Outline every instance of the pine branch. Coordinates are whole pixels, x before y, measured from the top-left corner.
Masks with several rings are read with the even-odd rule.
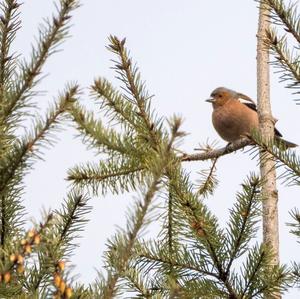
[[[295,236],[300,237],[300,213],[298,209],[296,207],[294,210],[290,212],[290,216],[292,217],[294,222],[290,223],[288,223],[288,226],[292,228],[292,230],[290,230],[290,233],[294,234]]]
[[[125,39],[120,41],[116,36],[110,36],[109,40],[111,44],[108,47],[109,50],[116,54],[117,54],[119,61],[115,61],[116,65],[114,68],[119,76],[118,78],[124,83],[127,90],[130,95],[133,99],[128,98],[128,100],[132,100],[137,107],[139,111],[137,112],[140,117],[143,121],[144,125],[144,129],[149,135],[152,146],[155,147],[158,143],[158,127],[155,121],[151,119],[150,109],[150,105],[149,101],[151,98],[145,88],[144,83],[140,81],[140,74],[137,67],[132,65],[132,61],[129,57],[128,52],[125,47]]]
[[[79,165],[69,171],[68,176],[68,180],[72,180],[75,185],[82,187],[86,187],[91,186],[94,194],[98,194],[100,190],[103,195],[109,190],[114,193],[122,192],[132,190],[136,190],[137,184],[144,184],[144,178],[147,172],[151,171],[153,161],[161,149],[158,144],[155,150],[151,148],[141,140],[127,135],[118,133],[114,130],[104,128],[101,122],[94,119],[94,117],[83,108],[78,105],[74,105],[71,111],[72,116],[78,125],[78,129],[82,132],[86,142],[88,142],[92,148],[98,148],[99,152],[109,154],[107,159],[94,164],[90,163],[86,165]],[[175,117],[170,123],[172,132],[170,140],[166,150],[171,152],[172,146],[176,139],[182,137],[185,133],[178,131],[181,124],[181,120]]]
[[[197,248],[201,248],[202,254],[205,254],[212,264],[215,269],[218,278],[224,285],[232,298],[238,298],[237,294],[234,288],[228,280],[224,265],[224,261],[219,257],[225,255],[222,241],[224,238],[222,231],[218,227],[216,218],[209,213],[207,209],[197,198],[193,193],[189,185],[188,178],[185,176],[178,169],[177,173],[167,173],[170,178],[170,183],[175,196],[180,206],[183,213],[182,217],[185,219],[192,229],[192,235],[187,238],[197,240]]]
[[[231,266],[235,259],[236,259],[242,255],[247,251],[249,242],[255,235],[257,229],[256,225],[258,221],[258,216],[260,216],[260,204],[261,200],[260,195],[260,190],[261,183],[257,176],[252,175],[243,185],[243,193],[238,193],[237,198],[237,202],[234,207],[230,212],[230,221],[227,226],[227,233],[229,260],[225,273],[229,275]]]
[[[8,90],[11,85],[12,78],[15,71],[16,65],[16,59],[12,53],[11,55],[11,45],[16,35],[16,31],[20,28],[20,24],[19,15],[18,9],[20,5],[14,0],[5,0],[0,3],[1,16],[0,17],[0,104],[0,120],[3,112],[8,103],[8,98],[7,96]],[[6,124],[0,124],[0,158],[5,154],[7,150],[13,139]]]
[[[287,286],[290,282],[290,278],[287,271],[286,271],[285,267],[274,265],[272,267],[271,263],[274,254],[271,249],[265,246],[264,244],[259,247],[257,246],[250,250],[246,263],[243,266],[242,276],[244,277],[245,281],[244,286],[241,286],[241,298],[254,298],[258,296],[262,297],[265,296],[271,296],[275,294],[279,294],[281,291],[285,290]]]
[[[29,230],[25,236],[20,240],[18,240],[19,242],[14,249],[14,253],[10,255],[9,259],[9,263],[8,263],[4,266],[6,266],[5,270],[1,269],[2,274],[3,273],[7,272],[11,272],[13,271],[16,264],[22,265],[23,266],[25,257],[28,258],[28,256],[32,253],[32,249],[40,244],[41,236],[43,233],[43,231],[47,229],[47,228],[50,224],[52,220],[52,214],[49,213],[45,218],[44,222],[39,224],[37,229],[33,229]],[[18,262],[18,257],[22,258],[24,258],[20,260],[23,262]]]
[[[249,253],[247,263],[244,268],[245,272],[244,275],[246,282],[242,295],[243,296],[247,293],[253,293],[252,287],[254,289],[255,287],[256,277],[259,277],[258,273],[262,267],[261,266],[266,256],[266,253],[263,247],[258,248],[256,247]]]
[[[76,95],[78,91],[78,86],[75,85],[67,87],[67,88],[64,94],[59,96],[59,104],[55,108],[51,110],[47,116],[44,121],[38,121],[33,130],[34,132],[30,135],[24,138],[24,140],[20,142],[16,142],[13,148],[6,159],[6,161],[1,161],[0,170],[1,179],[0,182],[0,195],[9,183],[9,181],[13,179],[18,171],[31,165],[26,162],[30,158],[36,156],[37,146],[40,147],[42,144],[47,142],[51,144],[51,139],[47,140],[46,136],[54,129],[57,129],[58,118],[64,113],[69,106],[70,102],[73,102]]]
[[[12,67],[14,64],[14,59],[12,55],[9,55],[11,45],[15,37],[17,31],[20,27],[19,14],[18,10],[20,5],[16,0],[4,0],[0,5],[0,7],[2,14],[0,18],[0,42],[1,46],[0,51],[0,102],[5,104],[4,91],[6,89],[10,79],[13,71]]]
[[[160,218],[163,222],[162,227],[158,236],[157,239],[160,240],[160,246],[168,248],[169,255],[172,256],[173,253],[177,251],[182,241],[180,236],[181,232],[182,222],[181,216],[181,212],[176,205],[174,201],[173,194],[174,192],[169,189],[172,187],[167,184],[166,189],[162,196],[164,204],[163,212],[161,213]],[[176,276],[176,269],[170,265],[168,271],[168,277],[172,276],[172,277]]]
[[[10,245],[5,248],[5,249],[1,247],[1,274],[2,282],[0,285],[0,294],[3,296],[13,298],[19,298],[20,294],[25,291],[28,284],[30,280],[30,275],[27,281],[27,265],[34,259],[35,255],[39,252],[41,241],[41,235],[44,230],[48,227],[51,221],[51,215],[49,214],[45,219],[45,221],[35,226],[35,228],[23,233],[19,236],[13,236],[16,237],[12,239]]]
[[[287,223],[288,226],[291,227],[290,233],[294,234],[298,239],[300,236],[300,214],[298,209],[296,208],[290,212],[290,216],[293,218],[293,222]],[[292,274],[293,280],[297,287],[300,288],[300,263],[294,262],[292,264]],[[300,243],[299,240],[298,243]]]
[[[96,283],[92,285],[86,286],[83,284],[76,283],[75,287],[74,285],[73,288],[73,295],[71,295],[75,298],[82,299],[98,298],[102,298],[101,288],[100,281],[97,281]]]
[[[298,49],[295,45],[291,51],[287,44],[288,33],[280,37],[274,29],[269,29],[266,31],[265,40],[266,45],[275,57],[275,61],[271,62],[275,67],[280,69],[279,72],[281,73],[280,78],[281,81],[289,81],[292,83],[288,83],[287,88],[299,88],[300,76],[300,69]],[[284,30],[292,35],[296,42],[298,45],[300,41],[300,24],[299,15],[295,4],[289,4],[286,6],[283,0],[263,0],[262,3],[264,3],[274,24],[283,27]]]
[[[0,196],[0,219],[1,223],[0,228],[0,242],[1,248],[5,249],[10,240],[14,237],[20,235],[21,231],[21,226],[23,223],[23,217],[25,213],[24,208],[20,200],[17,196],[21,191],[21,187],[15,188],[15,192],[10,192],[10,194],[5,194],[2,189],[2,193]]]
[[[117,283],[120,277],[124,276],[124,272],[129,266],[129,262],[133,254],[133,248],[137,240],[139,234],[145,223],[148,223],[145,218],[149,212],[150,206],[156,193],[160,187],[162,177],[170,164],[174,163],[174,158],[171,152],[173,143],[179,135],[175,134],[174,138],[170,138],[170,141],[166,143],[161,143],[157,149],[158,151],[149,164],[148,169],[150,173],[150,182],[148,182],[148,189],[145,194],[142,202],[137,202],[136,205],[134,215],[129,218],[127,222],[127,231],[120,233],[115,236],[114,240],[110,242],[109,250],[107,254],[107,260],[109,272],[107,281],[103,291],[103,299],[112,298],[117,291]]]
[[[138,234],[142,227],[144,223],[144,219],[154,196],[158,189],[160,178],[163,172],[162,168],[160,175],[156,175],[150,185],[149,185],[147,193],[145,195],[143,202],[136,206],[135,214],[130,223],[128,231],[122,235],[117,235],[111,243],[110,247],[110,251],[108,253],[108,258],[110,267],[112,267],[112,273],[109,273],[107,281],[105,286],[103,290],[103,299],[107,299],[112,298],[116,292],[116,287],[117,282],[122,275],[123,277],[123,272],[126,270],[128,262],[132,254],[132,250],[138,236]]]
[[[292,4],[290,3],[287,7],[285,4],[283,0],[263,0],[262,2],[268,5],[269,7],[270,16],[273,21],[275,24],[284,26],[285,31],[286,31],[292,35],[299,44],[300,42],[300,20],[298,12],[296,7],[296,3]]]
[[[180,220],[181,220],[180,215],[181,211],[176,208],[176,204],[174,203],[172,187],[169,183],[166,187],[165,203],[166,207],[165,209],[165,213],[160,216],[164,218],[164,223],[161,231],[158,237],[163,241],[164,245],[168,247],[169,253],[171,255],[176,251],[181,241],[179,236],[179,232],[181,227]],[[184,131],[179,131],[182,124],[182,119],[176,116],[172,116],[168,121],[170,128],[170,140],[168,146],[168,151],[174,150],[172,144],[174,144],[177,138],[181,138],[186,135]],[[177,274],[174,268],[170,267],[169,270],[168,276],[165,283],[171,287],[173,281],[176,285],[176,278]],[[174,164],[171,164],[169,169],[167,171],[172,171]],[[177,158],[175,158],[175,165],[179,162]],[[171,298],[173,296],[170,294]]]
[[[184,247],[178,250],[173,252],[173,256],[169,254],[169,248],[165,246],[160,242],[154,242],[148,243],[139,243],[135,248],[135,254],[137,257],[137,266],[140,267],[140,270],[145,270],[146,273],[150,273],[151,271],[156,269],[160,266],[163,267],[160,271],[168,272],[170,268],[178,268],[180,277],[184,276],[189,275],[195,279],[195,272],[200,277],[208,276],[217,279],[219,278],[218,274],[212,271],[209,271],[205,266],[205,261],[201,260],[197,255],[190,252]]]
[[[218,180],[215,174],[216,172],[216,165],[218,158],[214,158],[213,160],[212,158],[212,164],[209,169],[201,170],[200,174],[202,177],[197,187],[198,191],[197,191],[199,195],[203,195],[201,196],[206,197],[209,195],[212,195],[214,190],[216,187],[218,183]]]
[[[288,47],[286,36],[279,37],[277,33],[273,30],[269,30],[266,35],[266,42],[270,48],[276,60],[270,63],[281,70],[277,72],[283,73],[280,77],[281,82],[288,81],[292,82],[287,85],[288,88],[298,88],[300,83],[300,70],[299,55],[295,55],[291,53]]]
[[[292,275],[293,281],[299,289],[300,287],[300,263],[297,263],[295,261],[292,265]]]
[[[133,292],[138,294],[135,294],[135,298],[143,298],[148,299],[153,298],[162,298],[162,297],[156,295],[155,297],[153,295],[154,292],[151,290],[151,286],[149,282],[145,276],[134,268],[129,268],[131,269],[126,269],[123,276],[125,281],[125,286],[128,290],[129,292]]]
[[[65,120],[69,119],[67,113],[71,108],[78,97],[79,91],[79,86],[76,84],[68,84],[63,92],[64,93],[59,93],[58,99],[58,103],[54,103],[54,107],[50,108],[48,114],[43,121],[43,118],[36,117],[33,127],[32,132],[27,134],[28,136],[24,138],[23,144],[26,144],[26,153],[32,152],[31,153],[38,158],[41,158],[39,154],[40,148],[43,146],[49,145],[52,146],[56,138],[52,134],[52,132],[59,131],[61,123]],[[47,136],[47,138],[44,137]]]
[[[124,126],[128,129],[139,128],[139,118],[136,107],[129,101],[118,92],[113,87],[105,78],[98,78],[91,87],[95,98],[101,101],[101,108],[107,112],[105,113],[111,116],[111,121],[117,120],[117,122]]]
[[[231,298],[229,294],[224,290],[222,290],[217,282],[209,280],[196,280],[190,279],[192,280],[187,280],[183,282],[183,286],[181,289],[181,294],[182,298],[205,298],[209,299],[222,298]]]
[[[42,249],[40,250],[39,255],[38,265],[35,265],[31,271],[32,281],[30,287],[29,287],[31,291],[39,290],[41,287],[45,288],[51,282],[52,278],[51,274],[55,272],[55,266],[58,261],[64,258],[70,257],[71,253],[78,245],[72,241],[79,237],[78,233],[82,231],[84,226],[88,221],[85,216],[91,211],[91,207],[88,204],[88,198],[80,193],[76,190],[71,190],[68,194],[66,199],[63,204],[61,209],[53,212],[53,224],[42,236],[45,241]]]
[[[267,140],[263,139],[257,132],[250,137],[255,144],[259,146],[263,153],[271,154],[274,160],[278,160],[277,161],[276,167],[284,167],[285,169],[284,173],[280,175],[280,178],[284,179],[284,182],[288,184],[300,184],[300,179],[299,181],[300,173],[300,159],[295,152],[286,149],[285,145],[279,141]],[[266,157],[262,153],[262,159],[266,159]]]
[[[100,191],[102,195],[105,195],[109,189],[113,193],[117,193],[132,190],[136,190],[139,184],[144,184],[144,167],[142,167],[136,163],[141,163],[133,160],[127,160],[123,161],[121,157],[120,162],[116,158],[111,160],[101,161],[95,165],[90,163],[83,166],[79,165],[70,170],[69,170],[67,179],[72,181],[77,186],[81,188],[84,187],[91,187],[94,195],[98,195]]]
[[[172,256],[172,254],[175,248],[174,247],[173,243],[174,239],[173,232],[173,216],[174,218],[173,211],[173,196],[171,191],[169,192],[168,205],[168,234],[167,232],[168,240],[168,247],[170,256]]]
[[[17,110],[23,106],[24,106],[26,99],[32,95],[31,91],[37,82],[37,79],[41,72],[41,70],[48,57],[55,52],[56,47],[66,38],[68,31],[68,24],[71,17],[70,13],[76,8],[78,7],[78,0],[61,0],[58,10],[58,15],[53,17],[52,20],[46,20],[46,25],[40,28],[38,43],[36,47],[32,49],[31,61],[23,63],[21,67],[21,74],[15,79],[15,84],[9,96],[9,101],[4,110],[0,118],[0,123],[6,123],[17,116]]]
[[[56,248],[62,248],[63,255],[59,257],[60,259],[69,255],[72,251],[77,245],[72,243],[73,239],[78,238],[78,233],[82,231],[84,226],[88,221],[85,217],[91,211],[92,207],[87,205],[89,199],[75,190],[72,190],[68,195],[68,199],[64,201],[61,210],[54,211],[54,216],[57,220],[57,223],[55,225],[55,233],[54,231]]]
[[[219,276],[209,264],[198,252],[189,250],[185,245],[180,247],[170,255],[168,247],[163,244],[164,243],[153,241],[155,242],[148,243],[144,242],[139,244],[135,247],[136,262],[135,267],[145,276],[154,277],[156,284],[153,285],[152,289],[161,293],[172,292],[172,284],[165,285],[165,277],[169,277],[170,267],[177,274],[177,278],[174,286],[173,287],[179,298],[185,298],[183,294],[191,294],[186,298],[200,298],[205,289],[205,298],[215,298],[216,293],[221,294],[226,298],[233,294],[224,291],[220,281]]]
[[[107,153],[113,155],[117,154],[124,155],[132,156],[134,155],[139,156],[140,152],[138,148],[137,143],[134,137],[130,135],[122,135],[118,133],[113,129],[109,129],[105,128],[101,121],[95,119],[92,113],[86,111],[83,107],[78,104],[72,106],[72,108],[70,112],[74,120],[77,125],[77,127],[84,139],[84,142],[88,144],[90,148],[95,148],[96,146],[100,153]]]
[[[170,184],[173,194],[174,202],[181,211],[182,217],[181,223],[184,227],[183,219],[187,222],[192,230],[192,235],[188,236],[189,232],[182,231],[182,234],[186,234],[187,239],[197,239],[204,246],[203,250],[211,250],[210,246],[214,247],[213,251],[220,250],[223,246],[221,240],[223,239],[223,235],[217,224],[217,219],[210,213],[205,205],[199,200],[197,195],[192,191],[193,187],[190,183],[187,175],[183,173],[181,169],[176,169],[171,172],[166,173],[170,179]],[[209,240],[205,240],[207,236]]]
[[[16,227],[22,224],[18,221],[22,216],[21,210],[23,210],[18,198],[22,190],[21,184],[24,174],[32,165],[30,158],[38,157],[38,152],[40,147],[47,142],[51,144],[51,141],[47,137],[52,130],[57,128],[57,123],[59,122],[59,118],[66,110],[71,100],[72,103],[77,92],[77,86],[70,86],[66,91],[64,95],[61,95],[59,104],[51,111],[44,121],[40,122],[34,129],[32,136],[25,137],[23,141],[16,141],[11,150],[0,162],[0,178],[1,222],[1,229],[0,236],[2,246],[5,246],[7,236],[11,238],[11,237],[17,234]]]

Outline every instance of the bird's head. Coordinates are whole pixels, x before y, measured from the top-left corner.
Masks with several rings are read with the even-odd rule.
[[[237,93],[234,91],[224,87],[218,87],[211,93],[210,98],[206,100],[207,102],[212,103],[213,107],[215,108],[220,107],[227,103],[229,100],[238,98],[238,93]]]

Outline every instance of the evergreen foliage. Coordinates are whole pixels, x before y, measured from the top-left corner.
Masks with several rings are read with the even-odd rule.
[[[75,245],[74,240],[86,221],[85,215],[89,210],[87,199],[80,190],[70,190],[61,210],[49,212],[44,215],[44,221],[33,225],[32,229],[26,232],[25,227],[25,211],[21,199],[24,187],[23,182],[24,175],[30,171],[35,161],[42,158],[42,149],[52,145],[56,139],[55,134],[66,120],[70,118],[67,112],[76,100],[78,96],[79,88],[77,84],[67,84],[65,90],[58,95],[57,99],[47,111],[44,116],[38,114],[33,100],[37,93],[34,89],[41,79],[42,69],[49,56],[56,52],[58,47],[67,37],[71,12],[78,7],[78,0],[61,0],[54,15],[48,19],[40,26],[36,43],[32,47],[30,59],[26,60],[13,50],[13,42],[18,30],[21,26],[19,16],[20,2],[15,0],[2,0],[0,6],[1,12],[0,23],[0,168],[0,298],[50,298],[56,293],[59,298],[71,298],[72,288],[65,282],[68,278],[64,272],[64,260],[69,258]]]
[[[299,94],[300,70],[300,55],[298,46],[300,41],[300,20],[297,8],[296,3],[292,3],[286,4],[286,2],[282,0],[262,0],[268,6],[271,18],[275,26],[268,33],[266,43],[274,57],[274,61],[271,62],[281,75],[280,78],[282,82],[287,81],[287,87],[295,90],[294,94]],[[278,32],[278,28],[282,29],[286,32],[280,35]],[[296,100],[299,100],[297,96]]]
[[[95,149],[106,158],[98,163],[77,166],[69,171],[69,179],[78,187],[85,187],[96,195],[110,190],[115,193],[137,190],[139,186],[148,190],[128,220],[127,229],[118,233],[108,242],[108,250],[105,255],[107,273],[98,280],[98,287],[91,287],[100,298],[110,298],[131,292],[133,297],[158,298],[261,298],[271,293],[284,291],[291,279],[290,273],[285,266],[269,266],[273,256],[271,249],[261,244],[252,244],[251,240],[255,238],[261,209],[260,180],[252,173],[243,185],[243,191],[237,195],[237,200],[225,229],[221,228],[216,217],[209,211],[203,200],[214,188],[214,177],[216,158],[200,188],[191,183],[189,177],[182,168],[176,139],[184,137],[184,133],[179,131],[181,122],[176,116],[168,122],[158,117],[151,106],[151,98],[146,90],[136,66],[128,55],[124,41],[111,35],[109,48],[117,57],[114,68],[122,85],[120,92],[104,79],[96,79],[91,88],[92,94],[99,103],[103,114],[109,117],[109,127],[105,128],[102,122],[89,112],[75,104],[71,112],[87,146]],[[140,239],[138,233],[151,219],[143,220],[147,215],[148,205],[164,219],[160,235],[153,241]],[[158,211],[148,198],[150,192],[151,198],[155,197],[154,187],[166,199],[165,212]]]
[[[290,232],[296,236],[298,239],[300,236],[300,214],[298,209],[296,207],[290,214],[292,217],[294,222],[287,224],[292,228]],[[300,263],[298,262],[293,262],[292,265],[292,273],[294,280],[295,284],[299,289],[300,287]]]
[[[19,2],[15,0],[2,0],[0,22],[0,298],[111,298],[128,296],[132,298],[225,298],[238,299],[271,297],[274,292],[284,292],[293,283],[299,286],[300,276],[300,265],[295,261],[291,267],[284,265],[270,266],[273,255],[272,249],[255,241],[260,222],[262,197],[261,192],[262,180],[252,173],[244,181],[233,206],[230,210],[230,216],[224,228],[205,203],[205,198],[212,195],[217,183],[216,164],[220,156],[228,154],[228,148],[223,151],[207,146],[200,148],[212,162],[210,169],[201,172],[203,178],[198,184],[194,184],[182,166],[182,161],[191,161],[178,148],[185,134],[181,129],[182,120],[177,115],[167,120],[157,114],[151,103],[152,96],[147,90],[139,71],[125,46],[126,41],[110,35],[108,48],[115,56],[113,68],[121,84],[120,88],[114,87],[106,78],[96,78],[89,90],[100,111],[93,113],[77,102],[80,87],[76,84],[67,84],[45,116],[36,116],[33,99],[37,94],[35,88],[41,79],[44,64],[68,35],[69,23],[72,11],[80,5],[77,0],[60,0],[56,14],[46,20],[40,28],[36,44],[32,48],[30,60],[23,60],[12,50],[13,42],[20,25],[19,14]],[[98,152],[99,161],[75,166],[69,170],[67,178],[73,185],[60,209],[44,213],[41,223],[35,223],[30,231],[26,231],[24,216],[26,212],[21,200],[24,175],[30,171],[35,161],[42,158],[42,148],[54,144],[55,134],[67,120],[72,120],[88,148]],[[127,225],[108,240],[104,259],[105,265],[95,281],[87,286],[73,281],[72,273],[65,268],[65,261],[70,260],[77,245],[76,240],[86,223],[91,209],[86,191],[95,196],[131,192],[138,194],[127,214]],[[265,141],[256,133],[247,140],[255,149],[272,155],[278,166],[285,169],[281,177],[289,184],[299,184],[300,173],[298,156],[274,141]],[[282,79],[293,81],[289,86],[299,88],[299,58],[290,54],[285,37],[279,37],[274,30],[269,32],[267,44],[275,55],[275,62],[284,72]],[[262,0],[267,4],[275,25],[283,26],[296,41],[300,42],[299,23],[296,9],[292,6],[285,7],[282,1]],[[157,237],[151,240],[145,239],[143,233],[149,224],[158,219],[162,229]],[[297,209],[290,213],[294,222],[290,224],[293,234],[300,237],[300,217]],[[32,120],[32,127],[22,134],[21,124]],[[163,208],[157,206],[163,200]]]

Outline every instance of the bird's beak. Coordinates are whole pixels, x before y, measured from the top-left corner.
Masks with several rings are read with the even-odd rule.
[[[210,98],[204,101],[211,103],[214,103],[215,100],[212,98]]]

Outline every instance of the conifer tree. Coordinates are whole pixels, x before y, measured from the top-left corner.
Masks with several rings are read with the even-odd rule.
[[[296,153],[285,149],[277,144],[262,131],[221,149],[205,146],[196,154],[183,154],[179,146],[186,134],[181,129],[182,118],[175,116],[167,120],[157,114],[152,104],[152,95],[148,91],[137,66],[126,47],[126,40],[110,35],[108,49],[114,56],[114,70],[120,82],[120,88],[115,87],[105,78],[96,78],[90,89],[92,98],[99,104],[101,115],[106,117],[107,122],[77,102],[80,87],[76,84],[67,84],[65,90],[59,94],[57,101],[44,117],[31,116],[35,107],[32,100],[36,95],[35,89],[41,78],[42,69],[47,59],[67,36],[72,11],[80,5],[77,0],[60,0],[55,14],[40,28],[39,37],[29,60],[22,60],[12,51],[13,40],[20,26],[19,15],[19,4],[17,0],[2,0],[0,23],[0,236],[0,296],[4,298],[121,298],[125,296],[132,298],[271,298],[278,297],[294,283],[299,287],[300,269],[299,261],[294,261],[291,267],[274,262],[277,253],[269,242],[254,242],[263,213],[262,207],[266,194],[263,190],[265,181],[252,172],[244,179],[226,224],[223,228],[205,203],[205,197],[211,195],[216,185],[215,168],[218,159],[246,146],[251,148],[254,156],[260,154],[262,163],[269,159],[285,169],[281,176],[285,182],[299,185],[300,161]],[[36,223],[29,232],[24,229],[24,209],[21,200],[24,173],[30,171],[35,160],[40,158],[42,146],[53,143],[53,134],[67,120],[72,120],[79,131],[85,144],[101,153],[97,162],[74,166],[68,173],[67,178],[74,184],[60,208],[45,214],[42,221]],[[70,259],[76,244],[74,239],[83,228],[89,211],[87,192],[96,196],[110,192],[114,194],[133,192],[139,194],[128,212],[126,227],[118,230],[107,242],[104,271],[99,271],[99,277],[87,286],[72,282],[72,276],[64,262]],[[299,88],[299,58],[291,54],[285,37],[279,37],[273,28],[266,32],[265,45],[275,54],[273,63],[284,71],[282,78],[291,81],[288,87]],[[282,0],[263,0],[259,2],[264,7],[276,26],[282,26],[299,43],[300,30],[299,18],[293,6],[285,7]],[[212,164],[208,172],[203,171],[203,180],[200,186],[195,185],[184,168],[184,162],[211,160]],[[161,218],[161,232],[153,239],[142,238],[142,233],[151,222]],[[295,209],[291,214],[291,232],[300,237],[300,213]],[[18,132],[21,123],[34,117],[33,127],[21,136]],[[157,207],[158,202],[164,206]]]
[[[97,148],[99,152],[106,154],[106,159],[93,164],[79,165],[69,171],[68,179],[73,181],[77,188],[86,188],[97,195],[108,190],[115,192],[134,191],[142,187],[144,197],[129,218],[126,230],[120,231],[109,241],[108,250],[105,256],[107,274],[99,279],[97,289],[99,298],[109,298],[132,291],[135,297],[156,298],[257,298],[283,291],[290,281],[290,274],[286,267],[271,263],[275,256],[266,243],[250,246],[250,241],[256,234],[257,226],[261,216],[261,192],[262,182],[256,175],[250,174],[243,184],[243,189],[237,195],[237,199],[226,228],[221,228],[216,217],[211,213],[202,199],[214,185],[213,168],[198,191],[181,165],[185,161],[217,158],[232,151],[237,146],[249,144],[249,140],[242,140],[238,144],[219,150],[203,149],[202,157],[194,155],[178,154],[177,139],[185,136],[180,130],[181,119],[175,117],[167,122],[157,116],[151,106],[151,97],[145,88],[136,65],[129,56],[123,40],[111,35],[108,48],[117,56],[114,68],[125,92],[116,90],[106,79],[97,78],[90,89],[105,115],[109,115],[111,127],[106,128],[100,120],[96,120],[94,115],[75,103],[71,112],[79,130],[88,146]],[[156,192],[169,195],[165,198],[165,212],[160,214],[165,220],[160,236],[152,241],[139,239],[139,231],[148,223],[147,212],[156,207],[152,202]],[[120,130],[116,131],[115,122],[120,125]],[[243,264],[236,268],[237,261]]]
[[[260,151],[262,165],[271,160],[277,166],[283,166],[285,170],[282,176],[286,182],[299,183],[299,159],[294,152],[285,150],[280,144],[275,146],[270,136],[254,132],[250,139],[244,139],[223,149],[202,148],[202,153],[178,155],[179,149],[174,146],[167,156],[175,159],[161,172],[163,180],[160,191],[168,195],[165,199],[165,224],[159,237],[153,241],[139,240],[135,232],[133,219],[139,218],[138,214],[128,221],[128,231],[120,232],[110,241],[106,256],[107,274],[101,281],[100,298],[110,298],[128,291],[133,291],[136,297],[155,298],[262,298],[276,298],[288,287],[293,275],[296,280],[299,275],[299,265],[295,263],[293,271],[279,264],[278,251],[265,232],[265,242],[251,247],[248,242],[256,235],[257,224],[261,219],[262,214],[261,203],[265,204],[268,189],[263,190],[266,182],[251,174],[243,184],[243,189],[237,196],[237,200],[226,228],[220,228],[216,217],[210,213],[202,198],[214,189],[215,181],[214,170],[217,159],[247,145],[252,144],[254,154]],[[80,187],[91,187],[95,195],[108,189],[114,192],[122,192],[136,189],[137,184],[146,185],[144,180],[151,172],[143,162],[160,141],[162,137],[168,136],[164,129],[166,121],[156,120],[156,115],[151,108],[151,98],[146,91],[137,68],[125,47],[125,41],[111,35],[109,48],[117,57],[114,68],[123,87],[119,92],[103,78],[97,79],[91,88],[93,94],[100,103],[102,111],[110,116],[111,127],[105,130],[104,125],[83,109],[80,114],[78,107],[74,106],[73,116],[88,145],[96,147],[107,154],[107,160],[91,165],[80,165],[71,170],[68,178]],[[184,161],[206,160],[212,159],[212,166],[199,191],[195,187],[182,167]],[[281,1],[261,1],[262,15],[269,14],[273,20],[279,18],[284,25],[288,21],[280,19],[285,15],[282,11],[288,11],[290,17],[297,19],[296,12],[290,8],[285,8]],[[271,37],[277,42],[274,31],[263,29],[261,46],[273,49]],[[282,66],[292,79],[298,82],[291,69],[287,69],[287,64],[284,60]],[[131,139],[129,152],[120,146],[126,145],[129,135]],[[244,261],[242,268],[234,267],[238,261]],[[115,130],[114,123],[120,124],[121,132]],[[141,98],[148,109],[143,109],[140,102]],[[295,67],[299,60],[294,59],[291,65]],[[297,28],[298,22],[289,20]],[[140,128],[141,123],[145,126],[145,131]],[[288,32],[297,32],[289,28]],[[101,131],[95,130],[95,124]],[[276,6],[280,6],[281,11]]]
[[[38,94],[35,90],[42,77],[43,67],[49,56],[56,52],[58,46],[64,41],[68,34],[69,23],[72,11],[78,7],[78,0],[61,0],[53,16],[45,20],[39,29],[36,44],[32,46],[31,55],[27,60],[14,51],[13,44],[16,35],[21,26],[20,17],[20,2],[16,0],[3,0],[0,4],[1,15],[0,20],[0,245],[0,298],[50,298],[55,294],[60,298],[71,298],[72,290],[67,279],[67,275],[64,271],[65,259],[69,257],[75,246],[74,238],[86,222],[85,215],[89,210],[87,203],[88,199],[80,190],[71,190],[68,194],[60,209],[42,215],[41,222],[32,225],[32,230],[25,231],[25,209],[20,198],[23,192],[23,179],[25,174],[31,171],[34,162],[42,157],[42,148],[53,144],[55,140],[55,133],[69,117],[67,111],[78,96],[79,87],[75,84],[67,84],[65,90],[59,93],[56,101],[48,110],[45,115],[38,115],[34,102],[34,97]],[[22,134],[24,123],[27,129]],[[28,129],[28,123],[33,124]]]

